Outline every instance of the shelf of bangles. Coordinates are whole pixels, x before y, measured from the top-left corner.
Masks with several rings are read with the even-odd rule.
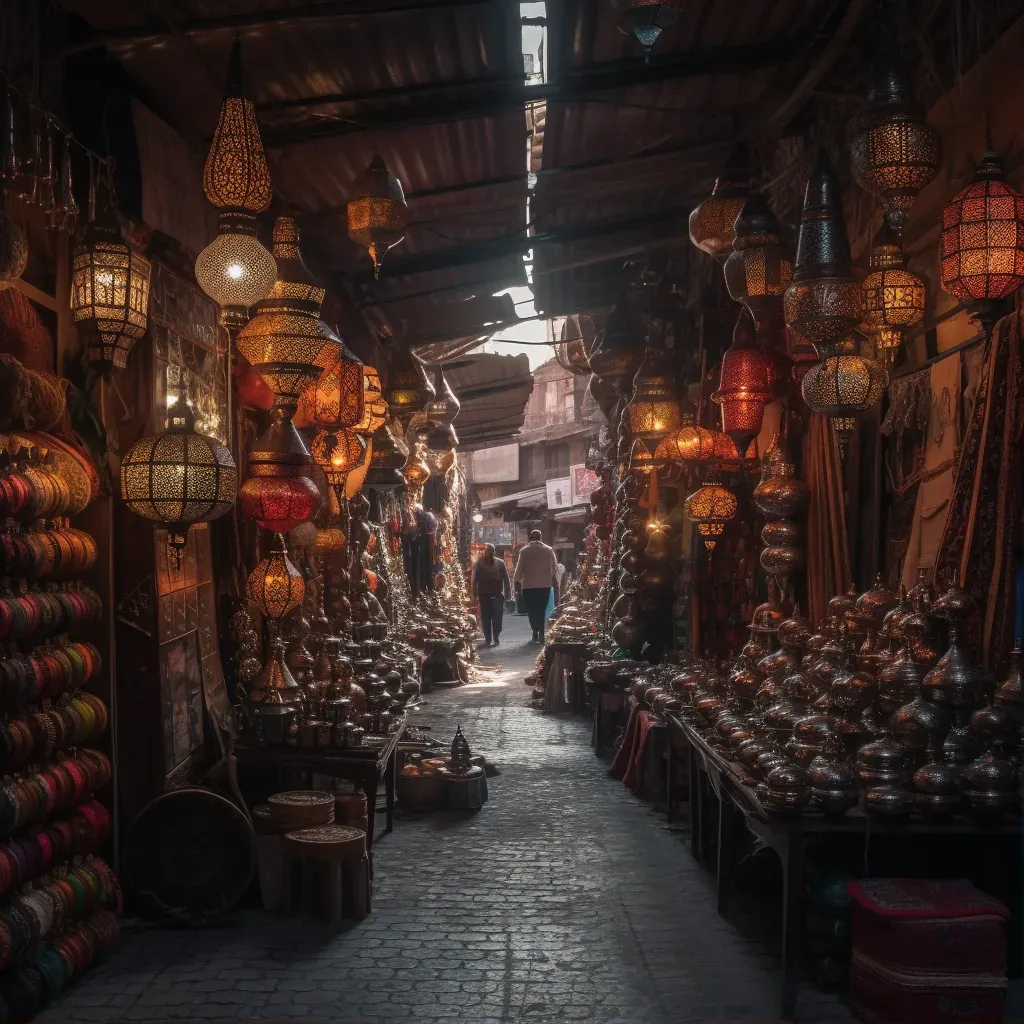
[[[105,753],[91,747],[104,736],[108,725],[108,707],[87,687],[101,678],[102,658],[96,646],[74,637],[103,617],[100,595],[79,580],[97,562],[97,544],[89,534],[70,525],[70,517],[84,510],[96,492],[83,457],[55,438],[37,434],[32,439],[52,442],[46,448],[19,435],[0,435],[0,1021],[28,1021],[117,941],[121,895],[115,874],[97,854],[111,829],[110,811],[94,798],[110,782],[111,764]]]

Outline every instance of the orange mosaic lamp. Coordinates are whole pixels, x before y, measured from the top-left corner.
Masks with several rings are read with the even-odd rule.
[[[773,397],[773,366],[771,360],[756,347],[753,324],[748,313],[744,310],[737,321],[731,345],[722,358],[719,389],[712,395],[712,400],[721,407],[722,430],[733,442],[738,452],[745,451],[760,431],[765,409]]]
[[[738,506],[736,495],[720,483],[716,467],[712,467],[700,488],[687,497],[684,506],[684,511],[688,519],[695,524],[710,558],[718,539],[724,533],[725,525],[735,517]]]
[[[305,582],[301,572],[289,559],[284,539],[281,534],[276,534],[269,555],[256,564],[246,581],[246,596],[255,603],[263,617],[273,622],[278,622],[286,615],[300,605],[305,595]]]
[[[877,352],[891,362],[902,343],[904,331],[923,321],[926,305],[926,292],[924,280],[907,269],[902,250],[896,235],[886,225],[876,237],[869,257],[869,273],[861,283],[862,303],[861,329],[874,340]]]

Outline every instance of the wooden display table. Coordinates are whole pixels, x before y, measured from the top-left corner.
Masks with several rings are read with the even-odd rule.
[[[681,715],[665,715],[668,737],[668,789],[670,814],[674,803],[675,774],[680,758],[688,764],[690,792],[689,838],[693,857],[715,871],[719,911],[725,908],[733,876],[731,833],[739,815],[747,827],[779,856],[783,871],[781,1016],[789,1020],[794,1019],[800,963],[804,865],[809,842],[829,836],[875,837],[889,835],[933,837],[963,835],[1021,837],[1021,822],[1015,819],[984,826],[963,814],[944,822],[933,822],[915,813],[904,822],[889,822],[852,808],[843,818],[831,818],[811,810],[790,818],[774,814],[761,805],[745,767],[728,757],[729,751],[711,746]],[[710,864],[711,826],[717,827],[715,864]]]
[[[406,724],[403,720],[394,732],[385,737],[369,735],[362,746],[344,749],[314,749],[264,746],[242,740],[237,743],[235,753],[240,765],[265,765],[305,770],[353,782],[366,793],[369,824],[367,835],[367,851],[372,852],[374,838],[377,793],[382,780],[385,786],[386,834],[393,830],[398,747]]]

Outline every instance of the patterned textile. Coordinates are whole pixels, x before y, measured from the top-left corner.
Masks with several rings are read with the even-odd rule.
[[[985,347],[984,367],[957,461],[949,510],[935,568],[936,585],[941,588],[956,582],[974,597],[979,611],[967,623],[967,641],[979,649],[983,666],[997,673],[1006,666],[1012,638],[1014,606],[1014,550],[1019,531],[1022,491],[1021,439],[1023,390],[1020,383],[1022,329],[1020,312],[1001,319]]]
[[[803,453],[804,478],[810,485],[810,499],[807,517],[807,582],[808,614],[812,621],[821,622],[826,620],[828,603],[832,596],[845,591],[851,576],[846,524],[842,469],[834,434],[828,420],[818,413],[811,413],[804,436]]]
[[[1011,917],[1006,907],[993,897],[976,888],[968,879],[951,879],[933,880],[917,878],[866,878],[846,885],[851,899],[873,914],[887,918],[939,918],[972,917],[991,915],[1006,919]]]

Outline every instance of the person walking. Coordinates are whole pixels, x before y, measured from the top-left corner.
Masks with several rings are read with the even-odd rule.
[[[542,643],[544,638],[545,615],[549,599],[553,589],[556,602],[558,598],[557,577],[557,560],[553,549],[542,542],[542,534],[538,529],[529,533],[529,542],[520,551],[513,577],[513,581],[521,583],[524,602],[533,632],[532,643]]]
[[[485,640],[485,646],[498,645],[503,621],[504,602],[510,597],[511,587],[507,570],[504,560],[496,557],[494,545],[488,544],[476,563],[473,574],[472,587],[472,594],[479,602],[481,624]]]

